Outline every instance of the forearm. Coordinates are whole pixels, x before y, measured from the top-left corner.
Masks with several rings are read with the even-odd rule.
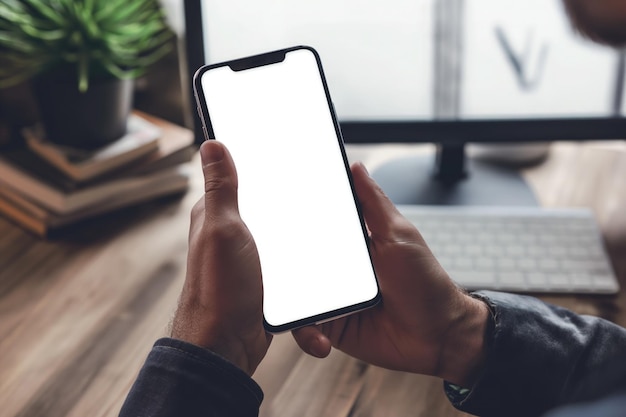
[[[175,339],[160,339],[155,345],[150,353],[121,410],[120,417],[203,416],[219,417],[256,416],[263,397],[262,392],[256,383],[243,372],[230,363],[209,351]]]
[[[470,395],[454,404],[465,411],[485,416],[498,415],[519,416],[538,415],[558,405],[576,401],[592,400],[613,390],[626,382],[626,330],[599,318],[577,315],[567,310],[546,304],[534,298],[489,292],[479,292],[494,313],[495,325],[486,350],[484,364]]]

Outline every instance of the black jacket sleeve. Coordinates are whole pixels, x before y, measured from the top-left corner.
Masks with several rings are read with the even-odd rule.
[[[260,387],[244,372],[226,360],[209,351],[179,340],[164,338],[156,342],[127,397],[119,415],[123,417],[164,417],[168,416],[189,417],[201,416],[206,417],[244,417],[257,416],[263,397]]]
[[[594,401],[626,388],[626,330],[608,321],[595,317],[578,315],[566,309],[547,304],[535,298],[496,292],[483,291],[473,294],[486,301],[492,312],[494,323],[492,334],[488,341],[486,365],[478,381],[467,395],[458,395],[445,383],[446,391],[454,406],[466,412],[487,417],[494,416],[538,416],[553,408],[566,404]]]

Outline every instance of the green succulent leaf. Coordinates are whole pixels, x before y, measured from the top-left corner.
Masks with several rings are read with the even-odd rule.
[[[61,15],[60,17],[56,11],[47,3],[49,2],[34,0],[25,0],[25,4],[34,11],[44,18],[45,18],[58,25],[62,25],[65,23]]]

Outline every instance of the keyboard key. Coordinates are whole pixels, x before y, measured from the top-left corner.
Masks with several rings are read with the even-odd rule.
[[[570,289],[571,287],[568,274],[560,272],[557,272],[549,275],[549,284],[550,288],[555,289]]]
[[[545,258],[539,260],[539,270],[542,271],[547,272],[551,272],[558,271],[559,269],[559,262],[553,259],[545,259]]]
[[[591,274],[580,272],[570,274],[570,281],[573,289],[580,289],[589,288],[594,285],[593,281],[593,277]]]
[[[506,253],[509,255],[519,256],[520,255],[524,255],[526,251],[525,250],[524,246],[515,244],[511,244],[506,247]]]
[[[467,255],[474,255],[472,256],[481,255],[483,252],[483,248],[481,245],[475,244],[468,244],[463,247],[463,252]]]
[[[496,280],[495,274],[488,272],[469,271],[462,274],[460,276],[462,279],[462,285],[466,285],[472,288],[481,288],[484,286],[492,286]]]
[[[502,246],[496,245],[491,244],[490,240],[489,244],[485,245],[484,253],[487,255],[491,256],[496,258],[499,257],[505,253],[504,249]]]
[[[512,286],[516,288],[522,288],[525,284],[524,274],[520,272],[502,272],[498,274],[498,281],[503,287]]]
[[[499,269],[502,270],[506,271],[517,270],[517,261],[515,258],[507,257],[503,257],[501,258],[497,258],[496,260],[496,264]]]
[[[453,265],[455,269],[462,270],[470,270],[474,265],[473,259],[470,257],[455,257],[454,260]]]
[[[442,247],[442,253],[449,255],[459,255],[463,253],[463,249],[460,245],[454,244],[448,244]]]
[[[530,272],[537,271],[538,269],[538,264],[535,258],[525,257],[517,260],[516,265],[516,269],[521,270],[519,271]]]
[[[537,245],[533,245],[526,248],[526,254],[536,257],[540,257],[546,254],[547,252],[547,248],[543,246]]]
[[[495,266],[495,260],[491,258],[487,257],[480,257],[475,259],[475,265],[477,269],[482,270],[492,270]]]
[[[548,254],[555,257],[561,257],[566,255],[567,251],[565,247],[563,246],[551,246],[547,248],[548,250]]]

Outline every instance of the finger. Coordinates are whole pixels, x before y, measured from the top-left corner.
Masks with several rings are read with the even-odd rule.
[[[401,214],[397,211],[396,207],[370,175],[365,167],[362,163],[355,163],[351,168],[355,188],[367,226],[372,235],[385,235],[389,232],[395,221]]]
[[[205,210],[212,215],[218,214],[226,210],[237,209],[237,190],[238,182],[237,175],[234,163],[230,154],[223,144],[214,140],[208,140],[201,145],[200,150],[205,187]]]
[[[292,334],[298,345],[303,351],[314,357],[323,358],[327,357],[331,351],[332,345],[330,341],[320,330],[313,326],[309,326],[301,328],[292,331]]]

